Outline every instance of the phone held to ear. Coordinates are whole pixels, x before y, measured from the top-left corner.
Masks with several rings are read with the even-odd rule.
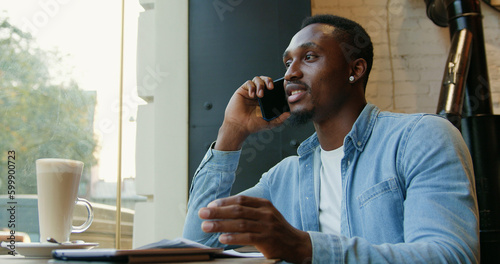
[[[270,90],[266,89],[264,91],[264,95],[262,98],[258,98],[258,102],[262,113],[263,119],[267,121],[270,121],[281,115],[282,113],[290,111],[285,92],[284,87],[284,78],[281,78],[274,81],[274,89]]]

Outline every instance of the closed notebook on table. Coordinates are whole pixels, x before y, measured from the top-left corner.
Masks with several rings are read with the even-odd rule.
[[[214,258],[215,254],[222,253],[223,249],[219,248],[164,248],[160,249],[131,249],[127,250],[107,249],[99,249],[83,250],[67,249],[55,250],[52,252],[53,258],[60,260],[97,261],[128,262],[129,263],[151,263],[170,262],[193,261],[199,261],[210,260]]]

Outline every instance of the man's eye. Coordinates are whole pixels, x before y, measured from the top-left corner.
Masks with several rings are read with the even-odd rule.
[[[306,60],[310,60],[316,58],[316,56],[314,55],[309,54],[305,56],[305,58]]]
[[[290,64],[291,66],[291,61],[286,61],[284,64],[286,68],[289,68]]]

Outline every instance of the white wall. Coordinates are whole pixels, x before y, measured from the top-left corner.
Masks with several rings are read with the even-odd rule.
[[[312,14],[319,14],[329,13],[345,17],[358,22],[366,29],[371,36],[374,44],[374,63],[367,90],[367,97],[370,102],[375,104],[384,110],[410,113],[415,112],[422,112],[435,113],[439,96],[442,78],[450,44],[449,29],[436,26],[426,15],[425,2],[421,0],[312,0]],[[493,105],[495,114],[500,114],[500,12],[494,10],[481,2],[488,66]]]
[[[148,196],[148,203],[136,203],[136,212],[134,222],[134,247],[157,241],[165,238],[172,239],[181,236],[185,216],[188,188],[187,184],[188,180],[188,0],[148,0],[140,1],[146,11],[142,13],[139,19],[137,80],[139,96],[149,103],[139,107],[137,122],[137,150],[136,154],[137,170],[137,194]]]

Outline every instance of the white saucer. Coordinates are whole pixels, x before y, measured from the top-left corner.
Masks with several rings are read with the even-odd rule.
[[[59,249],[89,249],[95,247],[99,245],[98,243],[78,243],[70,244],[42,243],[37,242],[29,243],[25,243],[19,242],[15,244],[15,249],[17,253],[23,256],[33,258],[50,258],[52,255],[52,250]],[[4,247],[6,246],[5,242],[1,242],[1,246]]]

